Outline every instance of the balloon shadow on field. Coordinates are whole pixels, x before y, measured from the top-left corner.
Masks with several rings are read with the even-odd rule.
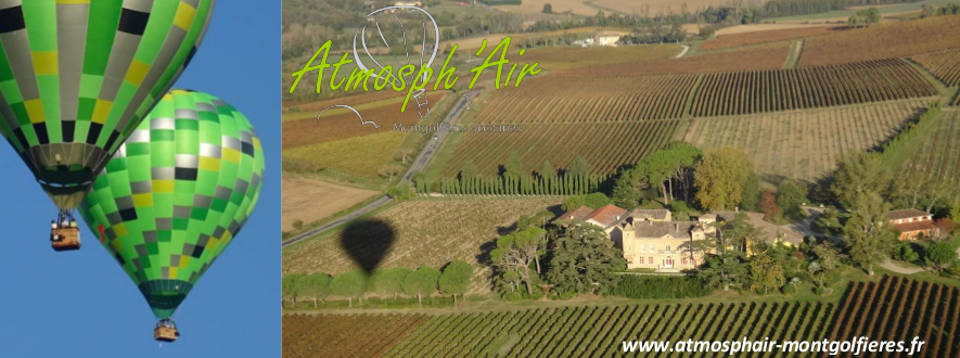
[[[391,225],[381,220],[375,219],[361,219],[348,224],[340,236],[340,246],[351,258],[368,276],[380,265],[385,257],[390,251],[395,241],[395,231]]]

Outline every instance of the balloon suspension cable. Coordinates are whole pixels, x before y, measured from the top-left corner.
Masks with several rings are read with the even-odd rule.
[[[63,209],[59,209],[58,212],[55,223],[62,228],[70,227],[75,221],[72,211]]]

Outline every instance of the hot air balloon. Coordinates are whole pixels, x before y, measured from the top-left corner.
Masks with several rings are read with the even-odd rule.
[[[79,234],[72,213],[89,189],[95,176],[110,157],[179,76],[194,54],[206,30],[215,0],[167,0],[163,1],[131,0],[58,1],[50,0],[2,0],[0,4],[0,131],[14,148],[59,210],[56,220],[52,222],[50,239],[55,250],[79,249]]]
[[[250,215],[258,199],[264,171],[264,156],[260,142],[248,120],[232,106],[211,95],[200,92],[174,90],[162,99],[119,149],[93,183],[93,188],[78,208],[84,220],[137,286],[159,321],[155,329],[155,339],[172,342],[179,336],[171,316],[198,280],[236,235]]]

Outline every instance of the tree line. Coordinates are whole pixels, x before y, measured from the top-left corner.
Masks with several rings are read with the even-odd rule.
[[[578,195],[600,191],[610,177],[603,174],[591,174],[591,165],[582,157],[575,158],[569,167],[564,170],[557,171],[549,161],[545,161],[540,170],[532,172],[525,170],[517,152],[511,152],[507,163],[500,167],[498,175],[480,175],[472,161],[465,162],[456,178],[443,178],[436,182],[430,181],[420,172],[412,177],[416,192],[422,194],[438,191],[445,195]]]
[[[289,273],[282,277],[282,292],[285,303],[288,299],[294,306],[299,299],[312,298],[315,309],[321,303],[326,303],[327,298],[334,296],[348,299],[348,304],[351,308],[355,297],[361,305],[363,297],[368,294],[373,294],[396,299],[403,295],[407,297],[416,297],[420,306],[424,296],[430,296],[436,293],[451,295],[456,303],[458,296],[463,297],[469,288],[473,274],[473,266],[463,260],[456,260],[443,267],[442,271],[431,267],[423,266],[414,270],[407,268],[378,269],[369,274],[360,269],[350,270],[334,276],[321,272],[311,274]]]

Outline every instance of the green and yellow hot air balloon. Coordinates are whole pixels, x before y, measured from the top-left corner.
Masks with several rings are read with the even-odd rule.
[[[79,203],[89,189],[95,175],[162,96],[167,92],[193,56],[206,30],[215,0],[0,0],[0,131],[12,145],[59,209],[58,220],[52,224],[51,239],[56,250],[79,248],[76,225],[70,213]]]
[[[175,89],[163,98],[106,165],[93,184],[93,188],[78,208],[86,223],[101,239],[101,243],[121,265],[143,294],[159,322],[154,334],[158,340],[175,340],[176,332],[170,317],[200,277],[232,240],[248,218],[258,199],[264,172],[264,156],[260,142],[248,120],[232,106],[209,94]]]

